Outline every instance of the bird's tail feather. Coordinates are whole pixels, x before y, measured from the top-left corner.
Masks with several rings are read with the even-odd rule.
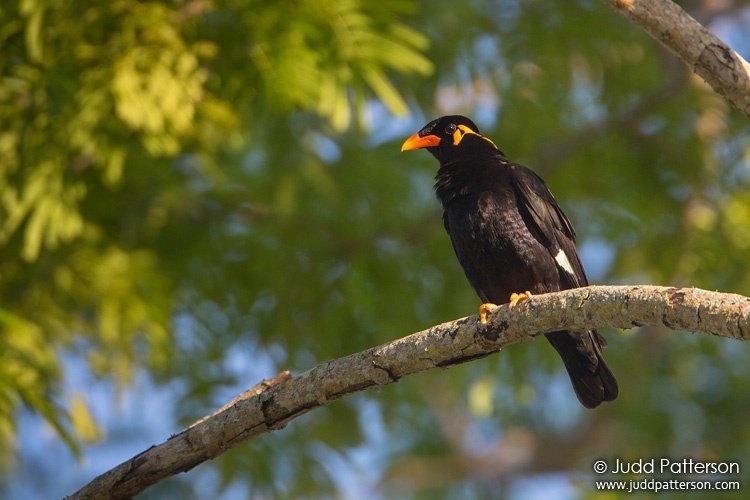
[[[587,408],[594,408],[604,401],[610,401],[616,398],[619,391],[617,381],[602,357],[602,349],[606,344],[603,338],[595,331],[576,333],[563,331],[546,334],[546,336],[562,358],[569,375],[579,401]]]

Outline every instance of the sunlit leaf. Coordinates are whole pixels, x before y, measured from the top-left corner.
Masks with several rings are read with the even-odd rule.
[[[365,68],[363,71],[364,78],[378,96],[391,111],[394,115],[403,115],[407,113],[407,108],[406,104],[398,92],[385,77],[382,73],[375,69],[369,68]]]
[[[81,393],[77,393],[72,396],[70,403],[70,414],[72,426],[75,433],[84,443],[91,444],[100,441],[105,437],[102,431],[94,420],[87,404],[85,395]]]

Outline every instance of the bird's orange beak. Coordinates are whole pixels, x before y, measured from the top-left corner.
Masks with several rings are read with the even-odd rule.
[[[422,137],[417,133],[415,133],[406,140],[401,147],[401,152],[405,151],[417,149],[422,148],[439,146],[441,141],[440,137],[433,135],[429,135]]]

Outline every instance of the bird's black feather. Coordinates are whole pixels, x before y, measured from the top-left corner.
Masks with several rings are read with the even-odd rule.
[[[415,135],[420,139],[430,135],[438,145],[427,148],[440,162],[435,188],[444,209],[443,220],[457,256],[469,281],[483,302],[506,303],[513,292],[544,293],[585,286],[588,282],[575,245],[575,230],[542,179],[528,168],[509,162],[490,140],[480,135],[476,125],[464,116],[448,116],[433,121]],[[560,330],[546,335],[563,360],[579,399],[585,407],[595,407],[603,401],[616,399],[618,391],[616,380],[602,358],[603,338],[594,331],[577,333]],[[457,127],[464,134],[455,135]]]

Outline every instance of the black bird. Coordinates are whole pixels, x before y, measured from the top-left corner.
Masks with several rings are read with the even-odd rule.
[[[588,282],[575,246],[575,231],[542,179],[530,169],[509,161],[491,140],[481,135],[476,125],[465,116],[444,116],[432,121],[404,142],[401,151],[425,148],[437,158],[440,164],[434,189],[444,208],[443,220],[457,256],[470,283],[484,303],[502,304],[510,302],[512,307],[533,293],[544,293],[586,286]],[[592,408],[603,402],[614,400],[618,394],[618,384],[602,357],[602,349],[607,343],[596,331],[581,332],[557,331],[545,335],[562,358],[578,398],[585,407]],[[480,309],[484,321],[485,306]]]

